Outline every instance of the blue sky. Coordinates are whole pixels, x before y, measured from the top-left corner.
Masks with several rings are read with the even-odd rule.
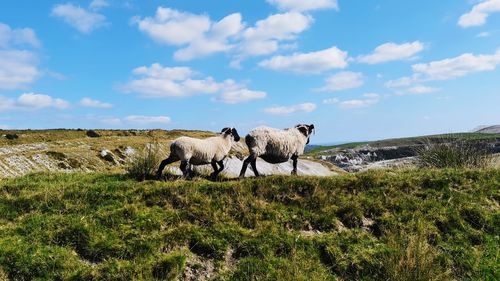
[[[63,1],[39,1],[18,0],[2,2],[0,10],[0,128],[143,128],[219,130],[226,126],[234,126],[243,134],[256,126],[288,127],[298,123],[314,123],[317,129],[312,143],[364,140],[464,131],[483,125],[500,123],[500,22],[500,0],[429,0],[411,1],[389,0],[258,0],[246,1],[224,0],[119,1],[115,0]]]

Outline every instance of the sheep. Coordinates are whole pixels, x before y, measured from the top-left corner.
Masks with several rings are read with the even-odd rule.
[[[309,142],[310,135],[314,130],[314,125],[299,124],[294,127],[281,130],[267,127],[261,127],[254,129],[245,137],[245,141],[249,149],[250,155],[249,157],[245,159],[239,176],[240,178],[244,178],[248,164],[251,164],[255,176],[259,176],[256,165],[256,160],[258,156],[267,162],[274,164],[286,162],[291,158],[293,161],[293,166],[292,175],[297,175],[297,165],[298,157],[303,154],[305,147]]]
[[[187,168],[188,164],[199,165],[211,164],[214,171],[211,175],[211,179],[215,179],[224,168],[223,160],[226,158],[232,146],[232,141],[238,142],[240,140],[240,136],[235,128],[223,128],[219,136],[210,137],[205,139],[199,139],[188,137],[181,137],[174,140],[170,146],[170,154],[168,158],[162,161],[157,172],[157,179],[160,179],[165,166],[172,163],[181,160],[180,168],[184,177],[187,177],[188,170]]]

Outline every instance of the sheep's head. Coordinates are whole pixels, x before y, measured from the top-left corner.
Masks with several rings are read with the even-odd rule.
[[[236,143],[240,141],[240,137],[236,129],[235,128],[231,128],[227,127],[222,129],[221,134],[224,134],[226,136],[231,135]]]
[[[301,132],[307,139],[307,143],[305,144],[309,144],[310,139],[310,135],[315,131],[315,128],[313,124],[308,125],[306,124],[299,124],[294,127]]]

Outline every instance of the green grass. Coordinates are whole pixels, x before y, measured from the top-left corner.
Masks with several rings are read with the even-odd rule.
[[[420,144],[428,142],[439,141],[446,138],[457,140],[478,141],[484,141],[495,140],[500,141],[500,134],[472,133],[453,133],[451,134],[441,134],[437,135],[423,136],[403,138],[398,138],[375,141],[365,142],[358,142],[348,143],[330,146],[320,146],[313,149],[307,152],[308,155],[318,155],[326,151],[336,149],[350,149],[366,145],[373,147],[400,146]]]
[[[425,170],[377,171],[327,178],[305,177],[268,177],[241,181],[211,182],[205,180],[162,182],[149,181],[137,182],[122,175],[90,174],[38,174],[0,181],[0,277],[15,280],[174,280],[184,274],[193,274],[197,279],[207,273],[215,280],[499,280],[500,216],[500,170]],[[366,223],[367,219],[374,221],[371,226]]]

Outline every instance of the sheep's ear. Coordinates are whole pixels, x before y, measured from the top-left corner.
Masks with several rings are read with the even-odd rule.
[[[312,124],[308,126],[309,130],[309,134],[313,133],[314,131],[315,133],[315,129],[314,124]]]
[[[236,129],[234,127],[233,129],[232,127],[231,132],[233,136],[235,141],[238,142],[239,142],[240,138],[240,137]]]
[[[221,131],[221,133],[226,133],[227,134],[231,132],[231,128],[227,127],[225,129],[224,127]]]
[[[307,128],[303,126],[301,126],[299,127],[296,128],[305,136],[308,137],[309,132]]]

